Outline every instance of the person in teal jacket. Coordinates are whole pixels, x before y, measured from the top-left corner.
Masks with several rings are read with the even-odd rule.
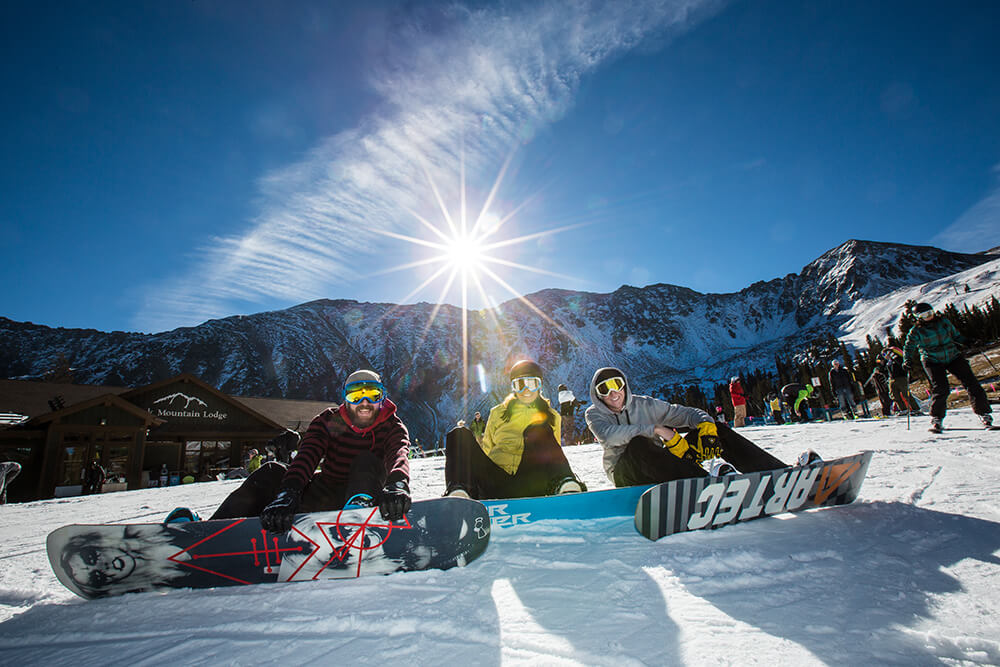
[[[913,310],[918,320],[908,333],[904,346],[904,357],[907,364],[915,364],[918,356],[930,382],[932,398],[931,409],[931,432],[940,432],[946,412],[946,405],[949,392],[948,372],[955,376],[966,388],[974,410],[986,428],[992,427],[991,409],[985,392],[979,383],[967,359],[961,354],[958,345],[964,340],[950,320],[937,314],[929,303],[918,303]]]

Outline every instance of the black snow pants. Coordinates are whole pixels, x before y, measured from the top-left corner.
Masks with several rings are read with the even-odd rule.
[[[300,498],[299,513],[326,511],[341,509],[347,500],[359,493],[367,494],[377,501],[385,480],[384,464],[372,452],[366,451],[359,454],[352,462],[347,481],[342,483],[332,483],[320,475],[315,476],[304,488]],[[280,490],[287,465],[273,461],[264,464],[247,478],[241,485],[226,498],[210,519],[223,519],[259,516],[261,512],[275,497]]]

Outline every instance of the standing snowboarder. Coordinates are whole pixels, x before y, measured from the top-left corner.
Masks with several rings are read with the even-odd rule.
[[[903,351],[896,347],[890,347],[880,353],[886,364],[886,368],[889,379],[889,390],[895,402],[897,414],[907,413],[914,417],[921,414],[916,400],[909,391],[909,374],[904,362]]]
[[[5,504],[7,497],[7,490],[11,483],[21,470],[21,466],[18,462],[8,461],[0,463],[0,504]]]
[[[700,409],[672,404],[650,396],[633,394],[624,373],[618,368],[608,367],[596,370],[591,383],[590,394],[592,403],[585,414],[588,425],[604,449],[603,463],[607,476],[618,487],[667,482],[671,480],[706,476],[710,474],[701,464],[707,460],[721,458],[727,463],[717,462],[713,468],[714,474],[722,474],[735,468],[742,472],[773,470],[788,466]]]
[[[737,376],[731,378],[729,385],[729,390],[734,411],[734,428],[745,426],[746,410],[746,399],[743,387],[739,377]]]
[[[781,395],[790,412],[790,421],[794,422],[798,421],[805,423],[809,421],[808,412],[808,400],[815,390],[811,384],[794,383],[790,383],[781,387]]]
[[[575,419],[575,415],[577,408],[586,403],[577,399],[572,391],[564,384],[559,384],[558,389],[558,399],[560,407],[561,424],[561,445],[566,446],[576,444],[577,438]]]
[[[102,491],[103,484],[106,478],[106,472],[95,458],[87,467],[84,472],[82,495],[98,494]]]
[[[880,401],[883,418],[891,416],[891,407],[892,401],[889,393],[888,378],[886,372],[884,359],[880,356],[875,358],[875,364],[871,375],[865,384],[871,383],[874,387]]]
[[[482,419],[481,412],[476,411],[473,419],[467,426],[475,437],[477,442],[481,444],[486,427],[486,422]]]
[[[968,361],[959,351],[958,344],[964,340],[950,320],[937,314],[929,303],[918,303],[913,310],[918,320],[908,333],[904,347],[904,357],[908,364],[915,364],[918,356],[930,382],[932,398],[930,431],[940,433],[945,415],[949,386],[947,376],[949,372],[957,378],[967,390],[974,411],[986,428],[992,427],[991,409],[985,392],[979,383]]]
[[[854,379],[851,373],[843,366],[839,360],[833,360],[832,365],[828,378],[832,389],[837,400],[844,419],[855,419],[856,415],[856,405],[853,393],[853,389]]]

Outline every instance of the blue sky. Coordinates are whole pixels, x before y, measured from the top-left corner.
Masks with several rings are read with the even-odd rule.
[[[849,238],[931,245],[968,253],[1000,245],[1000,42],[994,38],[1000,7],[997,3],[841,2],[507,2],[503,3],[321,2],[6,2],[0,8],[0,146],[0,316],[57,326],[152,332],[196,324],[210,318],[282,308],[316,298],[463,303],[459,278],[444,292],[449,269],[437,276],[439,250],[403,238],[439,242],[465,229],[493,246],[469,271],[468,306],[480,308],[549,287],[605,292],[626,284],[674,283],[705,292],[729,292],[792,272]]]

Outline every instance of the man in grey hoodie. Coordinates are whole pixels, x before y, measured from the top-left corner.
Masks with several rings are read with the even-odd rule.
[[[784,468],[788,466],[700,409],[672,404],[649,396],[632,394],[624,373],[619,368],[607,367],[596,371],[590,385],[591,404],[585,413],[587,424],[604,449],[603,468],[616,487],[667,482],[676,479],[705,476],[709,474],[701,465],[703,461],[720,457],[743,473]]]

